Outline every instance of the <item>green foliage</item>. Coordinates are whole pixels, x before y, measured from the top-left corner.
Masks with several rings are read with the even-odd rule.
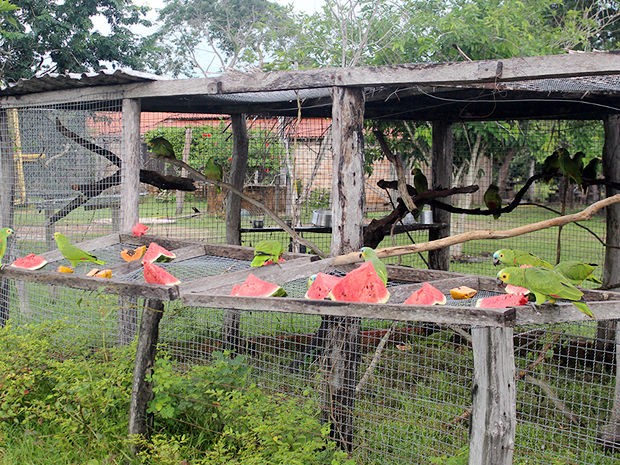
[[[214,158],[215,162],[223,168],[224,178],[229,171],[232,159],[232,138],[225,122],[221,121],[216,125],[207,125],[192,128],[192,139],[189,157],[189,165],[201,172],[209,158]],[[279,174],[281,166],[281,155],[284,149],[278,137],[269,133],[250,129],[248,133],[249,141],[247,171],[247,178],[251,184],[256,178],[259,183],[271,183]],[[161,136],[170,141],[174,148],[176,156],[180,160],[185,141],[185,128],[177,127],[163,127],[145,132],[145,142]]]
[[[353,464],[328,438],[329,428],[321,425],[316,416],[317,406],[309,401],[303,402],[280,395],[270,395],[248,381],[249,368],[243,356],[232,358],[227,353],[214,353],[210,365],[194,366],[185,373],[179,373],[169,359],[159,358],[152,376],[154,397],[150,404],[150,412],[156,414],[156,426],[171,433],[164,442],[162,436],[157,436],[143,449],[142,458],[149,463],[178,463],[178,457],[193,458],[192,463],[209,465],[226,464],[297,464],[301,465],[338,464]]]
[[[12,81],[50,72],[82,72],[100,68],[103,61],[131,67],[135,69],[145,69],[147,52],[153,50],[149,42],[134,33],[132,28],[137,25],[149,25],[144,16],[148,8],[134,5],[130,0],[123,0],[111,2],[103,0],[84,0],[61,2],[51,2],[47,0],[15,0],[13,3],[19,8],[3,14],[4,18],[0,35],[2,41],[3,57],[0,73],[0,80]],[[109,33],[103,33],[93,30],[93,19],[96,15],[105,19],[109,26]]]

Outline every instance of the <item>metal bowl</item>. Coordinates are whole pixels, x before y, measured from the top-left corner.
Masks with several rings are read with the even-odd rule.
[[[322,227],[331,227],[332,223],[332,214],[331,210],[323,209],[319,210],[314,210],[312,216],[312,223],[317,226]]]

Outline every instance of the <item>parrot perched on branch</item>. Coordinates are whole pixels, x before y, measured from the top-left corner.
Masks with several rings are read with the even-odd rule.
[[[499,265],[499,264],[518,267],[523,265],[547,268],[549,269],[553,268],[553,265],[531,253],[526,251],[515,249],[500,249],[493,253],[493,261],[494,265]]]
[[[561,274],[553,270],[539,267],[534,267],[522,268],[513,266],[504,268],[498,272],[497,278],[505,284],[510,284],[526,288],[534,295],[536,304],[540,305],[548,301],[553,304],[557,299],[561,299],[571,301],[575,307],[590,318],[594,318],[593,314],[585,302],[581,300],[583,296],[583,292],[576,288],[572,283]]]
[[[486,206],[489,210],[494,210],[502,208],[502,201],[501,197],[499,193],[499,187],[491,183],[484,194],[483,199]],[[494,213],[493,215],[494,219],[498,219],[502,213]]]
[[[544,160],[542,168],[543,181],[548,182],[552,179],[559,174],[559,150],[556,150]]]
[[[555,271],[560,273],[574,285],[578,285],[585,281],[589,281],[598,284],[602,284],[602,281],[592,274],[597,266],[597,264],[581,262],[576,260],[560,261],[554,268]]]
[[[8,227],[5,227],[0,229],[0,263],[6,252],[7,248],[8,237],[14,234],[14,230]],[[1,262],[0,265],[1,267]]]
[[[428,181],[426,177],[420,169],[420,168],[416,167],[411,172],[414,176],[413,181],[414,185],[417,195],[428,191]]]
[[[254,250],[254,257],[250,265],[252,267],[258,267],[273,264],[277,264],[284,260],[281,257],[284,251],[284,248],[280,242],[276,240],[262,240],[255,245]]]
[[[216,161],[214,157],[208,159],[206,164],[204,168],[204,174],[207,179],[219,182],[223,181],[223,171],[222,167]],[[216,186],[217,191],[220,192],[221,190],[220,186]]]
[[[381,259],[377,256],[376,252],[373,248],[367,247],[362,247],[360,250],[360,254],[363,259],[367,262],[371,262],[375,271],[384,284],[387,285],[388,275],[386,266]]]
[[[173,146],[166,138],[162,137],[156,137],[147,143],[147,145],[151,153],[155,155],[156,158],[164,158],[175,159],[176,157]]]
[[[54,238],[59,250],[65,259],[66,258],[70,263],[74,269],[78,263],[90,262],[101,265],[105,264],[105,261],[97,259],[95,256],[81,249],[70,243],[69,239],[61,233],[58,232],[54,233]]]
[[[583,152],[577,152],[571,157],[569,153],[566,149],[560,149],[559,156],[559,168],[561,173],[572,180],[577,184],[582,185],[582,174],[583,164],[582,160],[585,155]]]

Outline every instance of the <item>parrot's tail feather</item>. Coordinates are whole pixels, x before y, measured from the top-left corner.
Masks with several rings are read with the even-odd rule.
[[[93,262],[96,264],[100,265],[104,265],[106,262],[102,260],[98,259],[95,259]]]
[[[586,303],[582,301],[573,301],[574,306],[583,313],[589,317],[593,319],[595,319],[594,315]]]

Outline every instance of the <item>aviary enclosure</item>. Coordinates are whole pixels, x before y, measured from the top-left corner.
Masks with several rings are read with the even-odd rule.
[[[128,432],[149,435],[157,429],[157,415],[146,414],[152,388],[148,377],[157,347],[183,367],[208,363],[214,350],[246,355],[256,383],[289,396],[315,396],[323,420],[330,423],[332,437],[360,464],[448,463],[458,457],[471,464],[548,463],[617,463],[620,428],[619,294],[613,292],[620,282],[620,206],[615,202],[620,180],[620,56],[611,52],[476,62],[268,73],[173,81],[130,71],[47,77],[21,82],[0,91],[0,194],[2,226],[14,229],[1,273],[0,318],[17,325],[51,319],[70,321],[67,339],[88,337],[94,348],[138,340],[131,410],[127,416]],[[503,293],[495,281],[491,253],[502,247],[527,249],[551,261],[569,258],[598,263],[603,284],[583,291],[596,320],[590,320],[569,304],[497,309],[476,308],[473,300],[454,300],[432,307],[402,305],[405,298],[427,281],[444,291],[463,284],[478,290],[478,297]],[[385,305],[304,300],[309,276],[323,270],[342,275],[353,267],[360,246],[402,247],[388,251],[390,299]],[[541,161],[558,147],[602,158],[602,170],[583,188],[558,177],[550,183],[541,178]],[[154,241],[175,252],[176,258],[163,266],[182,282],[167,288],[144,283],[140,262],[124,263],[120,251]],[[64,261],[53,243],[53,232],[60,232],[107,262],[113,278],[88,278],[86,265],[69,275],[54,271]],[[224,182],[245,194],[243,198],[148,154],[146,143],[159,135],[170,139],[179,158],[201,172],[212,158],[224,167]],[[284,264],[250,270],[253,244],[265,238],[277,238],[289,247]],[[230,297],[230,289],[251,273],[283,286],[287,297]],[[606,209],[586,212],[571,222],[517,236],[502,233],[574,212],[607,197]],[[426,173],[431,190],[408,200],[398,181],[413,185],[411,169],[416,166]],[[39,271],[25,271],[5,265],[29,253],[42,254],[50,263]],[[500,212],[488,211],[481,195],[494,182],[499,183],[504,201]],[[147,236],[133,237],[130,230],[138,221],[149,226]],[[422,214],[408,215],[407,201],[414,200]]]

